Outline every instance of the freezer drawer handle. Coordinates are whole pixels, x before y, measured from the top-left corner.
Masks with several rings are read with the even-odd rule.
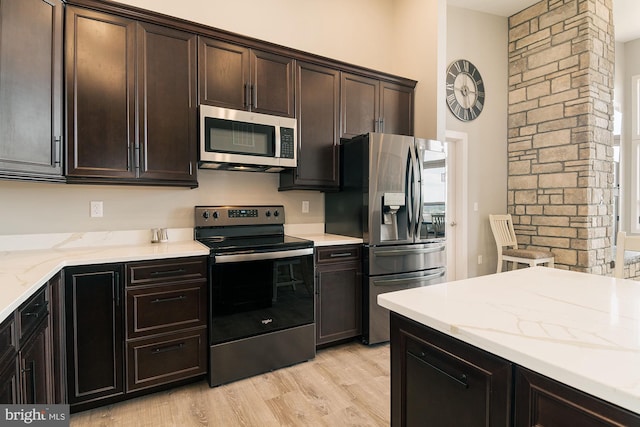
[[[394,286],[398,285],[405,284],[428,281],[436,278],[444,276],[445,272],[444,270],[440,270],[439,272],[423,276],[409,278],[389,279],[374,280],[373,283],[376,286]]]
[[[381,257],[386,257],[402,255],[413,254],[424,254],[431,253],[440,252],[445,250],[445,246],[438,246],[438,247],[418,249],[393,250],[383,252],[379,252],[374,255]]]

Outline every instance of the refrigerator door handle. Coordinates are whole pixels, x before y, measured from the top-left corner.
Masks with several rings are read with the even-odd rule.
[[[407,164],[405,180],[405,195],[407,202],[406,210],[407,212],[407,230],[409,235],[408,237],[413,240],[414,220],[413,215],[415,211],[414,208],[414,194],[415,188],[413,184],[414,180],[413,171],[413,163],[414,163],[412,146],[409,146],[409,149],[407,153]]]
[[[415,166],[416,170],[415,175],[415,181],[416,191],[417,195],[415,203],[415,216],[416,220],[415,229],[415,235],[417,239],[421,238],[420,234],[420,230],[422,223],[423,190],[421,181],[423,172],[422,156],[421,151],[417,144],[415,147]]]

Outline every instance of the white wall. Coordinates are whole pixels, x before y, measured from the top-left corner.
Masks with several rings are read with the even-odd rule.
[[[477,67],[484,81],[486,93],[485,105],[480,116],[472,122],[460,122],[447,109],[446,118],[447,130],[467,133],[468,137],[468,243],[468,276],[472,277],[496,272],[497,252],[487,217],[492,213],[506,213],[507,203],[507,112],[508,80],[508,22],[506,18],[451,6],[447,10],[447,64],[458,59],[467,59]],[[478,265],[478,255],[482,255],[483,263]],[[478,211],[472,209],[477,201]]]

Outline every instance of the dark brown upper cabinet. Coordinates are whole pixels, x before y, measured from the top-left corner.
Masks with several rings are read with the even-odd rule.
[[[210,38],[199,37],[199,67],[200,103],[229,108],[290,117],[294,117],[294,59],[287,57]]]
[[[280,173],[280,190],[300,189],[319,190],[337,190],[339,186],[339,110],[340,72],[334,69],[309,63],[297,62],[297,82],[296,99],[298,123],[298,139],[299,143],[297,156],[298,168],[289,169]]]
[[[197,132],[196,77],[197,48],[195,34],[141,22],[107,13],[69,6],[66,10],[66,50],[67,166],[66,175],[69,182],[96,182],[196,186]]]
[[[33,180],[62,181],[62,64],[63,6],[61,0],[1,0],[0,5],[0,177]]]
[[[343,73],[341,81],[341,105],[342,115],[341,138],[349,138],[369,132],[381,132],[405,135],[413,135],[413,123],[414,87],[406,86],[377,79],[348,73]]]

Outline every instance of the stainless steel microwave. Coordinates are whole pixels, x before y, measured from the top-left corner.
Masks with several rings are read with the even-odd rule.
[[[200,168],[252,171],[278,172],[286,168],[297,167],[297,122],[294,118],[283,117],[205,105],[200,105],[200,163]]]

